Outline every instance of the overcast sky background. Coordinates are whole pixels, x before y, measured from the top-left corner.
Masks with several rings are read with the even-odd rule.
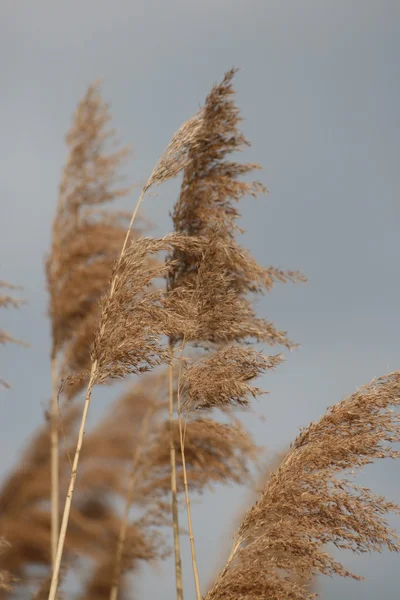
[[[244,158],[264,164],[263,179],[270,192],[264,199],[243,201],[243,242],[263,264],[302,270],[309,277],[309,284],[280,286],[258,303],[259,310],[302,345],[295,353],[287,353],[287,362],[261,383],[271,392],[258,407],[267,423],[247,417],[257,441],[272,450],[283,448],[306,423],[321,416],[326,408],[374,377],[400,368],[399,273],[399,113],[400,3],[396,0],[132,0],[69,0],[55,1],[2,0],[0,7],[0,52],[1,74],[0,113],[0,278],[23,285],[29,304],[18,312],[1,313],[1,326],[32,344],[29,350],[9,346],[1,351],[1,374],[14,388],[1,394],[0,474],[7,473],[34,427],[41,423],[50,392],[49,331],[43,262],[48,246],[60,175],[66,153],[64,139],[74,108],[90,82],[103,75],[103,97],[111,103],[115,123],[124,142],[133,144],[136,156],[129,166],[130,180],[142,184],[175,129],[199,107],[212,85],[233,65],[243,68],[236,78],[237,100],[245,118],[243,128],[253,145]],[[231,521],[247,494],[233,487],[208,496],[193,508],[201,580],[206,583],[228,542]],[[399,557],[387,555],[362,557],[342,556],[346,566],[369,578],[364,584],[331,580],[322,583],[322,597],[331,600],[344,596],[358,599],[393,598],[399,584]],[[157,573],[144,569],[136,597],[174,598],[173,562],[167,561]],[[145,211],[162,235],[171,229],[168,214],[178,193],[178,182],[159,189],[158,196],[146,200]],[[380,463],[359,480],[400,502],[400,466]],[[188,544],[184,544],[187,597],[193,597]],[[92,423],[108,403],[102,394],[92,409]]]

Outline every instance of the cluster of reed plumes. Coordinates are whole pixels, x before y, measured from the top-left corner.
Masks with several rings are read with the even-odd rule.
[[[254,300],[278,283],[305,281],[302,273],[261,266],[238,241],[238,202],[247,195],[256,196],[266,188],[249,177],[260,165],[236,162],[233,155],[249,144],[239,129],[241,118],[234,101],[233,69],[210,92],[203,107],[177,130],[145,183],[131,216],[113,206],[131,190],[120,185],[120,166],[130,153],[116,144],[108,107],[102,100],[98,83],[91,85],[77,109],[67,140],[69,154],[62,178],[46,268],[52,338],[51,353],[52,394],[44,425],[33,437],[22,458],[0,488],[0,597],[61,598],[62,581],[72,574],[80,583],[79,599],[114,600],[131,597],[131,577],[143,562],[161,561],[173,551],[177,600],[183,600],[180,506],[185,503],[196,597],[203,598],[196,557],[196,526],[192,518],[190,498],[219,483],[250,484],[253,465],[261,453],[235,412],[265,393],[255,381],[281,364],[282,354],[264,355],[256,344],[294,348],[286,333],[255,313]],[[315,595],[311,583],[318,574],[354,577],[325,550],[328,543],[357,552],[400,548],[384,517],[399,507],[355,484],[349,474],[377,458],[398,457],[392,444],[400,440],[399,416],[389,408],[400,403],[400,374],[384,376],[330,409],[320,421],[304,429],[268,480],[258,500],[243,518],[227,561],[204,597],[208,599],[307,599]],[[181,190],[172,214],[173,231],[161,238],[149,237],[143,219],[138,222],[138,211],[149,189],[182,173]],[[91,399],[97,386],[127,377],[133,378],[102,419],[84,435]],[[0,306],[14,303],[6,296],[0,296]],[[9,339],[0,331],[2,343]]]

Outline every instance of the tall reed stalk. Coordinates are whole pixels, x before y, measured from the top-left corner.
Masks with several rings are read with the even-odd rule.
[[[53,569],[55,564],[59,531],[59,419],[57,403],[63,371],[56,365],[62,355],[61,364],[68,363],[68,355],[72,356],[78,369],[83,369],[89,358],[89,349],[97,308],[97,301],[107,288],[110,268],[121,245],[121,234],[125,234],[126,226],[120,227],[124,220],[117,212],[99,210],[100,206],[128,194],[129,188],[114,188],[118,177],[118,170],[128,153],[128,147],[108,149],[108,143],[114,140],[115,130],[107,128],[111,118],[108,107],[102,100],[99,89],[100,81],[91,85],[75,111],[72,126],[66,137],[69,152],[60,184],[55,218],[53,223],[51,249],[46,261],[46,271],[49,296],[49,313],[52,329],[51,372],[52,382],[52,394],[50,403],[51,447],[51,552]],[[82,339],[82,331],[86,332]],[[78,364],[82,359],[84,364]]]
[[[127,244],[132,227],[141,203],[147,190],[155,183],[159,184],[177,175],[185,166],[187,159],[187,150],[192,145],[198,143],[201,130],[201,113],[198,113],[195,117],[184,123],[174,136],[154,168],[146,184],[143,188],[133,212],[126,236],[111,279],[109,293],[103,303],[99,331],[92,355],[92,362],[89,380],[75,454],[73,463],[71,476],[63,514],[55,564],[53,572],[49,596],[49,600],[55,600],[57,592],[61,563],[76,479],[79,460],[91,397],[92,388],[96,382],[101,382],[103,377],[111,377],[113,372],[102,373],[101,369],[105,365],[99,364],[99,358],[93,357],[102,353],[104,341],[104,334],[116,288],[125,274],[120,268],[127,251]],[[115,376],[118,372],[120,358],[118,358],[118,366],[115,362]],[[131,356],[128,351],[126,360],[130,360]]]

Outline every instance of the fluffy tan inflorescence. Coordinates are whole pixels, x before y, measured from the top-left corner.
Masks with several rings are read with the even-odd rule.
[[[185,456],[188,481],[192,491],[200,492],[214,484],[234,482],[242,484],[249,482],[251,462],[258,456],[259,450],[253,441],[249,433],[240,425],[223,424],[209,418],[197,418],[187,423],[185,431]],[[144,494],[155,494],[166,493],[170,490],[169,463],[169,423],[165,422],[147,452],[147,458],[153,479],[148,482],[144,481]],[[176,463],[177,471],[177,488],[179,493],[183,492],[182,460],[178,454]],[[179,431],[178,424],[174,423],[173,431],[175,446],[179,448]]]
[[[197,242],[201,244],[201,252],[194,252],[195,248],[188,244],[185,254],[186,260],[190,255],[191,271],[187,277],[175,279],[175,267],[179,268],[182,251],[173,255],[171,266],[172,277],[167,302],[176,321],[172,337],[175,342],[180,338],[184,338],[186,342],[206,343],[210,342],[216,344],[232,341],[263,341],[272,345],[281,344],[291,347],[293,346],[286,336],[286,332],[278,331],[272,323],[256,316],[250,300],[237,288],[237,281],[233,273],[236,252],[231,243],[223,240],[219,237],[218,230],[213,229],[206,237],[199,237]],[[189,240],[196,238],[187,236]]]
[[[167,377],[164,371],[147,374],[117,399],[103,419],[86,437],[78,486],[78,508],[81,496],[89,495],[92,499],[88,506],[88,515],[95,513],[94,498],[123,500],[128,496],[130,478],[134,477],[134,484],[129,499],[130,508],[134,508],[135,520],[129,512],[127,537],[123,546],[121,572],[122,589],[126,584],[124,577],[136,569],[139,560],[156,560],[165,556],[166,541],[160,535],[160,528],[169,522],[169,497],[170,489],[169,424],[165,420],[167,408]],[[259,451],[250,436],[242,427],[222,424],[206,418],[194,420],[187,424],[186,445],[188,477],[192,490],[200,493],[214,484],[235,482],[241,484],[249,481],[251,463],[258,455]],[[112,583],[111,565],[115,564],[117,527],[118,520],[104,521],[104,532],[97,532],[96,542],[102,541],[102,552],[91,556],[95,562],[93,573],[89,577],[86,589],[110,590]],[[179,457],[177,463],[177,480],[178,494],[183,495],[183,482],[182,463]],[[149,408],[151,412],[145,438],[141,438],[142,424],[148,414]],[[98,570],[108,564],[108,570],[96,581]],[[179,442],[179,431],[175,423],[174,431],[175,443]],[[142,445],[140,456],[136,461],[138,444]],[[139,543],[139,535],[145,535],[143,543]]]
[[[212,589],[207,596],[207,600],[216,600],[232,598],[249,600],[264,597],[279,600],[288,598],[305,599],[313,597],[309,589],[296,582],[295,577],[312,579],[319,574],[359,578],[330,556],[323,548],[328,542],[340,549],[347,549],[357,553],[380,551],[385,547],[396,552],[400,550],[399,540],[384,518],[390,511],[399,512],[400,507],[354,483],[354,472],[377,459],[386,458],[398,458],[400,454],[392,445],[400,441],[400,415],[391,408],[400,406],[400,373],[396,372],[375,380],[328,410],[324,417],[301,432],[277,470],[271,477],[257,502],[247,513],[239,529],[231,556]]]
[[[248,251],[240,248],[235,240],[235,233],[241,231],[235,223],[240,216],[236,203],[248,194],[255,196],[266,190],[260,182],[242,181],[242,177],[262,167],[253,163],[242,164],[228,159],[231,154],[241,150],[250,145],[239,129],[241,119],[238,108],[234,104],[234,91],[232,82],[236,69],[228,71],[220,84],[213,87],[206,100],[203,110],[202,126],[203,130],[201,143],[189,152],[189,160],[185,170],[180,196],[173,213],[174,231],[193,236],[219,238],[226,268],[230,276],[231,283],[239,294],[269,290],[276,281],[305,280],[300,273],[293,271],[286,272],[272,267],[268,268],[260,267]],[[170,279],[170,287],[174,288],[193,278],[198,268],[193,262],[193,255],[181,253],[178,256],[177,266]]]
[[[52,354],[56,354],[71,342],[84,360],[80,367],[87,366],[89,359],[89,350],[93,335],[93,315],[97,314],[97,302],[107,287],[113,264],[120,251],[125,235],[128,221],[126,214],[115,211],[104,210],[102,206],[129,194],[129,188],[120,186],[120,169],[128,154],[128,148],[115,148],[115,131],[109,127],[111,118],[108,106],[101,99],[99,82],[90,86],[75,112],[73,126],[66,137],[69,153],[60,186],[57,210],[53,225],[52,246],[46,262],[46,270],[50,300],[49,313],[51,318],[53,343]],[[67,361],[63,370],[69,370],[77,365]]]
[[[144,535],[143,528],[139,528],[131,525],[128,530],[127,541],[124,551],[123,569],[124,573],[121,577],[118,598],[123,599],[132,598],[132,587],[128,582],[125,576],[125,573],[138,573],[140,562],[153,562],[159,557],[158,546],[157,548],[158,541],[154,539],[151,545],[147,536]],[[113,581],[113,575],[115,552],[115,544],[112,544],[108,552],[104,558],[96,562],[89,576],[83,584],[83,592],[78,596],[79,600],[109,600]]]
[[[0,493],[0,534],[8,537],[11,545],[4,550],[1,562],[17,577],[26,583],[28,579],[26,570],[30,564],[47,565],[50,561],[50,514],[48,504],[48,499],[50,495],[50,480],[49,476],[50,462],[49,440],[50,436],[49,426],[45,425],[34,437],[27,448],[20,461],[3,484]],[[69,439],[78,413],[74,407],[66,415],[63,423],[65,436]],[[62,462],[63,467],[67,467],[68,461],[66,455]],[[90,528],[90,522],[86,532],[81,530],[81,540]],[[80,523],[84,528],[84,521]]]
[[[159,344],[158,338],[161,333],[170,334],[160,327],[157,292],[150,292],[148,284],[142,279],[142,283],[136,286],[136,297],[131,300],[124,295],[123,290],[130,290],[130,283],[124,275],[124,268],[129,270],[132,261],[129,255],[129,239],[131,230],[144,195],[153,184],[161,183],[176,175],[186,166],[189,152],[199,142],[202,131],[202,110],[193,118],[185,122],[175,135],[160,159],[142,190],[129,222],[128,229],[110,281],[109,292],[102,298],[99,331],[94,341],[91,354],[91,365],[87,391],[67,495],[64,508],[57,547],[54,553],[54,566],[49,599],[54,600],[56,595],[65,539],[73,497],[80,453],[82,448],[85,428],[94,383],[103,382],[112,377],[119,377],[129,373],[141,373],[162,362],[167,355]],[[134,333],[137,329],[137,324],[132,321],[130,306],[143,309],[140,303],[151,300],[146,313],[157,318],[153,328],[147,322],[143,321],[144,331],[140,332],[137,343],[130,343],[126,334],[127,329]],[[115,323],[121,337],[115,336],[109,342],[115,344],[112,351],[108,351],[104,339],[104,334],[112,332],[114,323],[109,320],[113,317],[121,317]],[[124,310],[122,315],[112,310],[117,306]],[[141,310],[141,318],[145,317],[146,311]],[[144,356],[140,357],[137,351],[144,351]]]
[[[249,382],[268,370],[277,366],[283,359],[280,355],[267,357],[251,348],[237,345],[232,345],[227,347],[223,347],[201,360],[190,365],[184,372],[182,378],[182,394],[183,402],[182,407],[184,411],[225,407],[233,404],[247,406],[251,397],[255,398],[264,393],[260,388],[253,386]]]
[[[159,250],[152,248],[150,240],[144,239],[136,245],[127,245],[128,236],[141,201],[146,191],[153,185],[162,183],[167,180],[176,176],[187,164],[189,151],[197,146],[199,142],[199,136],[203,134],[202,123],[203,114],[200,110],[195,116],[184,123],[175,134],[158,161],[144,187],[131,219],[128,230],[128,234],[125,233],[126,229],[118,229],[119,236],[110,236],[113,244],[111,254],[104,251],[97,252],[96,246],[88,255],[90,266],[90,274],[84,270],[79,274],[85,277],[89,275],[93,276],[93,290],[90,289],[90,284],[82,287],[84,298],[79,309],[72,316],[72,311],[67,311],[68,315],[77,321],[75,328],[76,334],[71,343],[71,347],[66,352],[66,364],[70,369],[76,366],[75,356],[81,355],[87,345],[88,335],[92,327],[97,325],[97,321],[92,312],[85,310],[87,297],[96,304],[102,295],[100,329],[94,343],[93,355],[100,351],[99,341],[108,326],[113,327],[110,318],[116,316],[115,308],[119,302],[119,308],[128,306],[120,292],[123,287],[125,291],[129,284],[128,280],[134,273],[135,261],[139,261],[142,267],[142,271],[137,273],[138,280],[137,284],[132,284],[138,289],[140,285],[140,274],[143,278],[143,268],[149,266],[148,259],[144,254],[153,254]],[[63,220],[62,210],[66,205],[67,220],[71,221],[72,226],[76,226],[77,220],[75,203],[72,202],[72,208],[68,203],[68,194],[66,202],[60,194],[59,216],[54,225],[53,261],[57,262],[57,249],[60,255],[60,246],[58,233],[61,228],[58,222]],[[92,265],[98,255],[103,259],[104,255],[113,260],[107,260],[106,270],[109,282],[111,275],[110,291],[104,294],[104,281],[99,282],[99,276],[102,271],[102,262],[98,265],[99,273],[96,273]],[[153,336],[152,341],[148,338],[151,347],[146,357],[151,360],[146,367],[136,365],[128,372],[140,372],[157,363],[154,352],[161,351]],[[115,355],[114,374],[99,374],[99,382],[110,376],[122,376],[127,373]],[[61,323],[59,336],[54,329],[55,346],[59,346],[67,335],[68,328]],[[102,215],[101,225],[114,225],[117,218],[109,215]],[[121,159],[126,154],[125,150],[115,154],[111,163],[115,168]],[[84,109],[89,97],[98,90],[92,86],[83,102]],[[153,278],[160,277],[164,274],[160,271],[150,269]],[[52,271],[48,266],[48,278],[51,292]],[[126,195],[127,190],[117,190],[116,196]],[[104,118],[99,120],[102,126],[108,120]],[[79,312],[81,307],[85,314],[83,319]],[[56,272],[53,280],[57,280],[61,277]],[[107,195],[107,200],[113,199],[111,192]],[[119,333],[123,336],[125,331],[119,328]],[[153,310],[156,304],[155,295],[153,299]],[[157,323],[155,323],[155,338],[157,335]],[[108,236],[101,235],[100,239],[105,240]],[[92,199],[89,203],[96,204],[96,200]],[[59,294],[63,303],[64,289],[63,294]],[[54,314],[64,311],[53,310]],[[84,367],[88,368],[90,366],[87,361]],[[122,342],[126,351],[128,345]],[[76,244],[81,251],[79,240]],[[106,361],[111,357],[102,356]],[[155,363],[150,357],[150,353],[155,359]],[[65,178],[69,175],[67,168]],[[99,106],[104,110],[103,104]],[[114,297],[117,291],[117,298]],[[112,183],[115,178],[111,178]],[[147,362],[145,358],[143,364]]]
[[[287,450],[275,453],[268,458],[267,462],[262,461],[257,463],[257,470],[258,474],[257,479],[250,488],[248,493],[248,497],[243,506],[235,516],[231,524],[231,530],[225,532],[225,536],[221,539],[222,545],[223,555],[229,554],[230,546],[235,533],[246,515],[248,507],[253,505],[257,501],[258,497],[266,486],[274,472],[277,470],[287,454]],[[299,584],[306,586],[312,593],[317,594],[318,587],[316,581],[311,581],[303,576],[301,577],[293,575],[292,579]],[[224,564],[223,560],[214,565],[213,574],[211,575],[207,589],[211,588]]]
[[[156,372],[143,377],[113,402],[109,412],[93,429],[87,432],[81,459],[81,468],[66,541],[66,567],[81,580],[82,598],[105,597],[110,593],[118,539],[122,516],[116,507],[126,500],[131,474],[135,477],[134,491],[130,500],[131,507],[123,549],[120,580],[122,592],[130,589],[126,577],[137,570],[141,561],[152,562],[166,557],[168,546],[160,528],[169,523],[170,466],[168,448],[167,397],[166,373]],[[34,590],[37,582],[29,576],[32,566],[46,568],[50,567],[50,510],[48,500],[50,493],[50,428],[47,424],[34,437],[21,459],[0,490],[0,536],[6,536],[11,544],[5,546],[1,562],[5,579],[6,572],[20,580],[18,591]],[[257,456],[258,450],[247,432],[241,428],[217,423],[205,418],[188,423],[186,437],[188,478],[193,491],[200,493],[214,484],[235,482],[242,484],[248,480],[251,461]],[[60,472],[60,487],[63,494],[67,486],[71,454],[81,407],[77,403],[64,408],[62,412]],[[147,435],[144,440],[140,439],[142,423],[149,409],[151,413]],[[178,494],[183,495],[182,463],[178,458],[177,465]],[[80,570],[75,568],[73,557],[77,558],[77,568],[81,560],[89,561],[83,579]],[[45,597],[50,583],[45,578],[39,597]],[[134,464],[138,443],[143,445],[140,459]],[[179,434],[175,425],[174,435],[177,442]]]
[[[243,351],[240,357],[240,344],[261,341],[293,347],[285,332],[277,330],[273,324],[256,316],[250,294],[269,290],[277,278],[281,281],[303,279],[298,273],[263,268],[236,242],[235,234],[240,231],[236,223],[240,214],[235,204],[246,195],[256,196],[265,189],[261,182],[244,182],[243,177],[260,168],[256,163],[242,164],[229,159],[233,152],[241,150],[249,144],[239,129],[240,118],[238,108],[234,105],[232,80],[236,70],[230,70],[219,85],[215,85],[206,99],[202,114],[200,143],[189,149],[180,195],[172,215],[175,233],[197,238],[205,244],[200,254],[192,251],[189,244],[186,250],[176,248],[170,256],[171,266],[167,281],[167,306],[174,318],[169,336],[171,357],[180,341],[177,401],[180,445],[184,472],[186,501],[193,568],[197,600],[201,597],[196,561],[188,487],[189,479],[184,462],[186,438],[183,432],[181,413],[181,400],[185,396],[181,364],[190,365],[186,371],[186,407],[209,408],[245,404],[249,393],[257,388],[244,384],[267,369],[268,359],[262,359],[255,353]],[[209,352],[217,350],[217,355],[200,364],[188,360],[184,355],[188,343]],[[174,498],[174,439],[172,430],[171,436],[172,494]],[[179,590],[179,558],[176,551],[177,579],[177,598],[181,598]],[[225,375],[233,376],[235,384],[228,387]],[[222,345],[237,343],[233,350],[220,349]],[[230,351],[232,360],[229,365],[225,353]],[[174,519],[174,532],[178,529],[175,510]],[[171,399],[171,420],[173,412],[173,399]],[[250,361],[254,367],[249,370]],[[219,395],[212,398],[214,392]]]
[[[203,133],[201,142],[189,152],[189,160],[185,170],[180,196],[173,213],[174,230],[179,234],[198,238],[205,244],[200,253],[191,251],[190,244],[185,250],[175,249],[170,258],[172,267],[168,275],[168,287],[167,304],[175,318],[170,337],[172,347],[182,340],[182,347],[189,343],[219,352],[214,359],[209,359],[200,365],[192,364],[186,371],[186,378],[190,373],[193,384],[196,376],[206,381],[206,368],[210,366],[209,377],[204,386],[222,393],[222,397],[198,401],[198,406],[204,401],[207,407],[232,403],[243,404],[244,381],[248,381],[278,363],[277,358],[262,359],[257,353],[239,346],[248,342],[266,342],[271,345],[279,344],[290,348],[294,346],[284,331],[280,331],[271,323],[255,314],[251,295],[270,290],[275,281],[305,280],[298,272],[261,267],[247,250],[241,248],[234,237],[240,231],[236,223],[240,215],[236,205],[241,198],[249,194],[255,196],[265,189],[259,182],[242,181],[242,177],[261,167],[255,163],[241,164],[228,158],[232,153],[250,145],[239,129],[241,118],[233,100],[232,80],[236,71],[230,70],[221,83],[213,87],[205,102],[202,123]],[[229,391],[215,380],[223,373],[219,358],[224,362],[224,374],[234,378],[233,371],[237,369],[236,384]],[[232,353],[228,370],[226,352]],[[223,345],[237,343],[228,350]],[[250,360],[253,364],[252,374],[248,369]],[[196,404],[192,394],[191,404]],[[186,382],[186,395],[189,389]]]
[[[173,215],[174,224],[177,231],[186,232],[190,235],[206,234],[210,226],[219,225],[223,231],[223,235],[233,236],[236,220],[239,214],[234,204],[247,194],[257,195],[266,188],[259,182],[247,183],[238,178],[261,167],[255,163],[243,164],[226,160],[227,156],[250,145],[239,130],[238,126],[241,120],[238,109],[232,99],[234,94],[232,80],[236,70],[234,69],[227,73],[220,84],[213,87],[206,100],[203,111],[201,143],[189,153],[190,160],[185,170],[181,193]]]
[[[0,295],[0,308],[4,308],[11,307],[18,308],[21,304],[21,300],[19,300],[13,296],[7,293],[2,292]],[[20,288],[16,286],[10,284],[4,281],[0,281],[0,289],[9,290],[19,290]],[[0,343],[3,343],[3,341],[0,337]]]
[[[96,566],[91,575],[85,583],[83,593],[79,595],[79,600],[90,600],[94,599],[99,600],[109,600],[112,586],[114,565],[112,555],[110,559],[100,563]],[[124,578],[121,578],[119,590],[119,600],[126,600],[128,597],[126,593],[126,582]]]
[[[176,320],[166,301],[164,290],[156,286],[157,282],[168,274],[173,263],[155,261],[151,264],[150,259],[159,253],[169,251],[175,248],[195,247],[200,243],[194,238],[171,234],[163,238],[140,238],[129,245],[122,256],[115,264],[111,279],[111,293],[104,296],[100,304],[100,316],[98,332],[92,348],[92,361],[96,364],[95,382],[101,383],[110,378],[122,377],[130,373],[142,373],[163,362],[167,362],[169,358],[168,349],[162,341],[162,335],[168,335]]]
[[[121,517],[115,505],[116,500],[123,501],[127,487],[127,472],[131,464],[141,420],[146,409],[154,400],[151,390],[157,390],[157,381],[146,381],[147,390],[142,386],[132,389],[115,402],[112,413],[87,434],[87,445],[82,457],[81,472],[66,541],[66,563],[68,570],[81,577],[79,570],[75,571],[73,557],[89,562],[85,572],[90,588],[91,573],[97,571],[100,565],[114,559]],[[1,559],[2,568],[19,580],[18,589],[26,591],[35,588],[35,580],[30,578],[32,567],[48,568],[51,562],[50,543],[50,511],[48,499],[50,494],[50,450],[49,446],[50,428],[47,424],[37,434],[30,443],[18,464],[0,489],[0,536],[7,536],[9,544],[5,546]],[[140,507],[143,513],[139,520],[132,516],[128,529],[123,561],[124,572],[136,569],[140,560],[149,561],[163,557],[161,541],[154,531],[154,505],[148,506],[142,493],[138,493],[133,504]],[[76,434],[76,426],[81,408],[75,403],[63,411],[61,435],[62,450],[60,462],[60,487],[63,493],[67,486],[70,467],[69,459]],[[50,582],[45,579],[43,583],[42,597],[47,597]]]
[[[120,169],[129,152],[127,148],[120,148],[115,137],[115,132],[110,126],[111,117],[109,108],[101,98],[99,83],[91,84],[75,112],[72,126],[66,137],[68,156],[61,181],[55,218],[53,223],[51,249],[46,261],[46,271],[49,296],[49,311],[52,335],[51,358],[52,388],[51,408],[52,428],[51,442],[52,452],[51,470],[52,536],[52,556],[55,563],[59,529],[58,514],[59,492],[59,441],[58,434],[59,422],[57,404],[61,381],[66,375],[75,374],[74,385],[66,387],[66,397],[70,399],[80,391],[85,382],[84,372],[90,367],[90,349],[98,319],[98,301],[107,288],[111,271],[125,238],[128,221],[124,213],[109,210],[108,204],[129,194],[129,188],[120,186]]]
[[[193,117],[184,122],[174,135],[155,166],[145,186],[145,191],[155,184],[160,184],[168,180],[177,176],[182,170],[186,168],[190,160],[190,152],[196,152],[202,142],[204,135],[204,130],[203,126],[204,114],[200,109]]]
[[[168,440],[169,436],[169,424],[166,420],[167,404],[167,377],[165,372],[147,374],[128,389],[113,405],[108,415],[87,435],[83,459],[88,456],[88,462],[84,462],[80,478],[80,488],[95,491],[99,494],[112,492],[123,497],[127,492],[129,475],[138,443],[142,444],[141,457],[134,465],[137,473],[132,504],[145,507],[154,513],[160,509],[160,501],[167,503],[170,489],[169,471],[170,465]],[[200,418],[187,423],[185,444],[190,482],[194,490],[201,491],[215,483],[231,482],[242,483],[248,480],[250,463],[257,456],[259,451],[248,432],[242,426],[219,423],[207,418]],[[140,428],[150,407],[151,414],[145,438],[140,441]],[[178,457],[177,466],[178,492],[183,493],[182,463]],[[174,431],[175,442],[179,442],[179,431],[175,422]],[[158,514],[164,520],[166,515]]]

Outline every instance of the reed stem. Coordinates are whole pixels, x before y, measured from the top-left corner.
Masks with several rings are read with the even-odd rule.
[[[187,476],[184,446],[184,439],[180,407],[181,408],[180,392],[181,386],[181,379],[183,356],[185,345],[185,339],[183,339],[180,356],[179,367],[177,393],[178,417],[180,443],[182,462],[186,503],[188,522],[189,533],[191,553],[192,564],[195,587],[196,595],[196,600],[202,600],[197,563],[193,530],[191,512],[190,498],[189,496]]]
[[[169,414],[170,436],[170,451],[171,473],[172,516],[173,520],[174,549],[176,584],[176,590],[177,600],[183,600],[182,564],[181,561],[180,536],[179,525],[179,517],[177,495],[176,464],[176,452],[174,438],[174,425],[173,412],[174,408],[173,403],[173,367],[172,362],[173,356],[173,351],[171,347],[171,357],[169,367]]]
[[[59,446],[58,423],[58,410],[57,401],[59,384],[59,380],[57,364],[57,358],[53,355],[51,361],[52,387],[52,394],[50,410],[51,442],[51,553],[53,570],[55,565],[59,530]]]

